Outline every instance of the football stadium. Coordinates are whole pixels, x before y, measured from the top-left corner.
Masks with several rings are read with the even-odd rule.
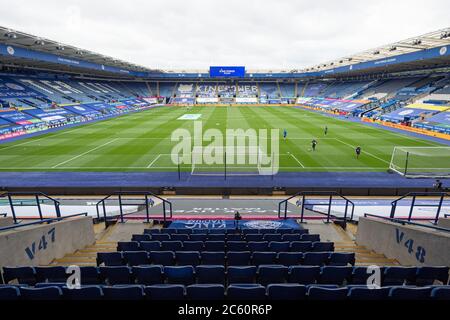
[[[181,66],[183,71],[135,64],[70,44],[12,28],[0,26],[0,301],[132,300],[158,303],[169,300],[168,314],[206,316],[194,306],[223,305],[230,314],[269,317],[280,301],[307,304],[335,300],[353,303],[363,300],[390,301],[406,300],[427,301],[450,300],[450,27],[437,29],[347,55],[299,69],[261,69],[239,64],[216,64],[205,61],[200,69]]]

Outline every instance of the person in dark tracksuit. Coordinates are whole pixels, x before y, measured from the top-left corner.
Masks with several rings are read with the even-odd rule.
[[[327,135],[328,131],[328,127],[326,126],[325,125],[324,134]]]
[[[355,150],[357,159],[359,159],[359,157],[361,153],[361,148],[359,145]]]
[[[317,141],[314,139],[311,141],[312,151],[315,151],[317,145]]]

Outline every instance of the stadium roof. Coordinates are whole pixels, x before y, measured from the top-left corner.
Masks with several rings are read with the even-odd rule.
[[[410,53],[433,48],[450,44],[450,27],[428,33],[421,36],[414,37],[372,49],[364,51],[363,52],[337,59],[323,63],[301,70],[291,70],[291,72],[301,72],[322,71],[337,67],[353,65],[358,63],[371,61],[377,59],[387,58],[403,54]]]
[[[153,70],[149,68],[101,54],[48,39],[32,35],[0,26],[0,42],[5,44],[45,53],[53,54],[71,59],[77,59],[97,64],[109,66],[138,72],[162,72],[158,70]],[[51,69],[55,66],[49,62],[33,61],[38,67]],[[5,62],[9,62],[21,65],[24,63],[19,58],[13,57],[9,57]]]

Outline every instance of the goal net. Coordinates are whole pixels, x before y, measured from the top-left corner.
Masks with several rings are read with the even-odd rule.
[[[251,148],[238,150],[229,150],[226,148],[215,148],[214,150],[202,149],[196,149],[194,148],[192,152],[191,169],[191,175],[220,176],[243,176],[266,175],[275,175],[278,171],[278,158],[274,158],[279,155],[267,154],[258,148],[254,149]]]
[[[389,168],[395,172],[406,177],[429,178],[443,178],[450,177],[450,147],[395,147],[393,151]]]

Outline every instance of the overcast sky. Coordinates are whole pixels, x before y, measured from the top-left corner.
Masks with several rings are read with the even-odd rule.
[[[77,1],[63,0],[0,0],[1,14],[0,25],[65,43],[149,67],[184,70],[195,69],[206,69],[211,65],[243,65],[250,69],[278,69],[287,70],[309,66],[382,45],[450,26],[450,0],[245,0],[81,0]]]

